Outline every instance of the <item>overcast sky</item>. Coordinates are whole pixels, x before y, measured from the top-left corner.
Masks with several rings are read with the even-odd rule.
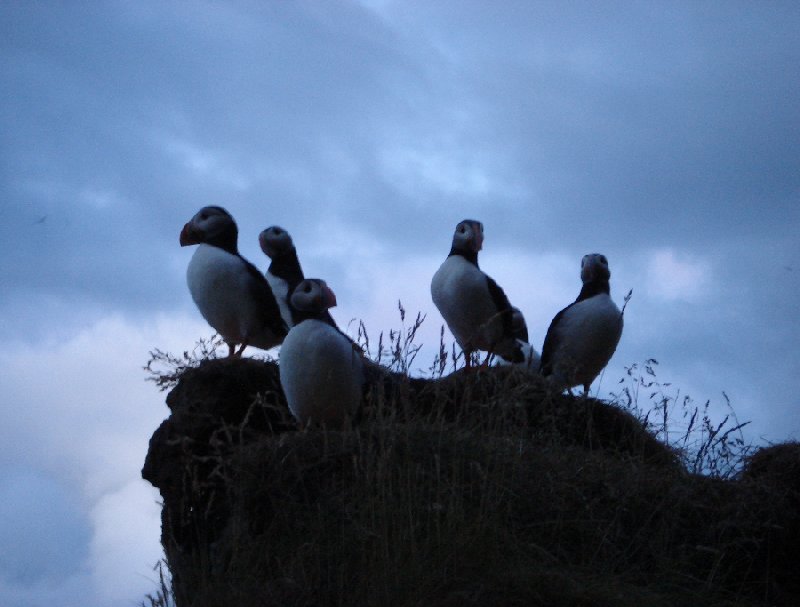
[[[659,379],[723,417],[725,391],[749,441],[760,443],[800,438],[797,396],[800,272],[800,4],[794,2],[426,2],[366,0],[359,2],[3,2],[0,6],[0,271],[2,425],[0,429],[0,603],[9,607],[133,605],[156,588],[151,567],[160,559],[158,493],[138,477],[151,433],[168,413],[162,394],[144,380],[142,368],[152,347],[180,352],[212,333],[191,301],[184,277],[192,249],[178,247],[179,229],[204,204],[224,205],[239,222],[241,252],[263,269],[267,264],[256,243],[259,231],[276,223],[291,231],[307,275],[325,278],[338,296],[337,320],[363,319],[372,335],[400,326],[395,302],[426,314],[418,368],[430,366],[442,320],[430,300],[429,280],[447,254],[455,223],[467,217],[484,221],[486,237],[480,263],[524,313],[537,350],[553,315],[577,296],[581,255],[597,251],[609,256],[616,302],[633,288],[621,344],[595,393],[614,391],[627,366],[656,357]]]

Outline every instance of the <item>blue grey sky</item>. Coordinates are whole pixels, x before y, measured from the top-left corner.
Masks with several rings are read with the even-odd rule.
[[[151,568],[160,557],[157,493],[138,477],[150,434],[168,413],[161,394],[142,379],[149,348],[183,351],[211,333],[187,294],[185,270],[192,252],[177,245],[181,226],[204,204],[224,205],[238,221],[242,254],[266,269],[256,238],[261,229],[277,223],[291,231],[307,274],[325,278],[337,294],[340,325],[362,318],[373,335],[399,326],[397,299],[410,311],[427,313],[417,365],[424,370],[433,358],[442,321],[429,298],[430,279],[447,253],[455,224],[467,216],[482,220],[487,233],[480,263],[524,313],[538,350],[552,316],[578,294],[581,255],[602,251],[612,264],[612,294],[618,302],[633,288],[621,344],[594,393],[614,391],[627,366],[656,357],[659,379],[723,417],[725,391],[751,442],[800,439],[800,411],[791,381],[799,375],[797,309],[800,281],[800,9],[796,2],[495,2],[366,0],[359,2],[5,2],[0,5],[0,252],[3,415],[0,452],[0,604],[12,606],[134,604],[155,589]]]

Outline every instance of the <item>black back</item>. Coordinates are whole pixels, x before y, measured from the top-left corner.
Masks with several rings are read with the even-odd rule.
[[[250,292],[252,296],[258,303],[259,307],[263,310],[266,327],[276,335],[282,339],[288,334],[288,328],[280,313],[280,309],[274,294],[264,276],[253,264],[237,253],[236,255],[240,258],[245,265],[248,273],[252,279],[249,283]]]
[[[503,330],[503,337],[515,338],[513,327],[513,309],[507,297],[502,288],[494,280],[486,274],[487,286],[493,302],[499,314],[502,314]]]
[[[225,228],[208,237],[205,242],[210,245],[215,246],[228,252],[235,255],[239,255],[238,248],[238,228],[236,222],[228,211],[222,207],[213,205],[202,208],[197,214],[201,214],[207,211],[214,211],[230,218],[230,222],[226,224]]]

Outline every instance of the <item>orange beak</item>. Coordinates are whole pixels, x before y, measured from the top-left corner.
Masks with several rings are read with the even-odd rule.
[[[322,284],[322,293],[323,303],[326,309],[334,307],[337,305],[336,297],[334,293],[326,284]]]
[[[180,234],[179,243],[180,241],[180,246],[186,246],[200,243],[191,225],[191,222],[187,222],[184,226]]]

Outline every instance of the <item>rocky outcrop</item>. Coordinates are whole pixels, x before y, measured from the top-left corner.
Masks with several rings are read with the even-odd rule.
[[[630,413],[596,400],[550,395],[538,377],[507,367],[426,380],[387,374],[370,387],[361,416],[349,428],[298,430],[286,409],[275,363],[243,359],[209,361],[185,372],[166,400],[171,414],[154,433],[142,473],[163,495],[162,538],[178,607],[222,605],[620,605],[791,605],[800,588],[793,569],[799,552],[798,522],[797,449],[791,447],[752,458],[741,479],[731,481],[688,475],[676,453],[659,442]]]

